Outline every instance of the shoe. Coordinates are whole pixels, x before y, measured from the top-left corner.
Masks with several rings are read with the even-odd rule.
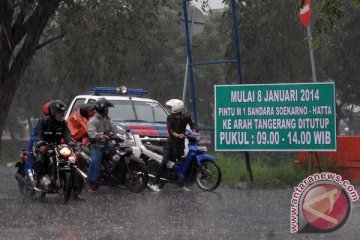
[[[184,186],[181,187],[179,187],[179,190],[187,192],[190,192],[192,190]]]
[[[152,185],[151,188],[152,191],[155,192],[159,192],[162,190],[157,186],[159,185]]]
[[[86,191],[92,193],[90,192],[95,192],[97,187],[96,186],[95,184],[91,183],[86,183],[85,188]]]
[[[84,201],[84,199],[83,198],[78,195],[80,194],[74,194],[73,199],[76,201]]]

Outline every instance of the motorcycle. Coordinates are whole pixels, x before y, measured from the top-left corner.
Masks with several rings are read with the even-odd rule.
[[[195,182],[200,189],[206,191],[213,191],[220,185],[222,177],[221,169],[215,162],[216,158],[207,153],[207,148],[204,146],[199,146],[200,134],[189,130],[187,130],[184,135],[188,140],[188,150],[186,156],[178,162],[174,161],[170,161],[167,163],[165,172],[160,177],[160,182],[156,183],[159,173],[159,169],[163,153],[161,147],[148,144],[142,145],[141,148],[144,158],[147,159],[146,164],[149,174],[149,181],[148,188],[154,191],[156,184],[160,190],[162,189],[166,183],[173,183],[177,184],[183,181],[185,186],[191,186]],[[180,179],[181,176],[185,179]]]
[[[38,193],[40,194],[42,198],[46,196],[46,194],[52,194],[59,193],[61,196],[65,205],[69,201],[72,191],[77,191],[78,195],[81,192],[84,185],[84,180],[77,168],[75,164],[76,156],[68,145],[64,144],[54,145],[47,144],[45,141],[39,144],[46,145],[46,152],[48,159],[48,164],[46,173],[38,181],[37,185],[34,187],[28,174],[25,174],[24,168],[25,166],[25,162],[29,153],[25,150],[22,150],[20,154],[21,159],[15,165],[18,169],[15,177],[18,182],[19,189],[22,195],[26,197],[30,197]]]
[[[119,135],[111,133],[105,133],[110,137],[107,141],[108,149],[113,149],[113,151],[106,151],[103,159],[100,165],[99,175],[100,183],[103,185],[110,185],[114,186],[121,185],[126,185],[131,192],[139,193],[145,190],[148,182],[148,172],[144,162],[133,154],[131,143]],[[87,145],[78,144],[76,148],[75,152],[80,159],[79,164],[83,166],[82,170],[86,171],[90,165],[91,161],[91,156],[90,151]]]

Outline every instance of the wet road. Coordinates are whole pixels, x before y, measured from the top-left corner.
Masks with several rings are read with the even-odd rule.
[[[49,196],[42,202],[37,199],[30,201],[22,196],[17,188],[17,183],[14,177],[15,169],[0,166],[0,239],[359,239],[360,231],[360,208],[357,202],[354,206],[352,215],[344,227],[335,232],[327,234],[291,234],[289,230],[289,213],[291,190],[235,190],[220,187],[215,193],[200,192],[195,185],[190,192],[179,191],[173,186],[167,185],[163,191],[158,193],[152,193],[147,190],[140,194],[134,194],[125,189],[106,187],[101,187],[98,192],[81,194],[85,201],[77,202],[71,201],[69,205],[64,205],[60,203],[58,195]]]

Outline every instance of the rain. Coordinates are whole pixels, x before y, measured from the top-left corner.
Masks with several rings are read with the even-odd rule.
[[[146,190],[139,194],[134,194],[125,188],[101,186],[95,193],[81,192],[82,201],[75,201],[71,199],[67,205],[63,205],[58,194],[48,195],[42,200],[38,197],[26,198],[20,194],[14,175],[17,170],[13,167],[0,166],[0,239],[137,239],[141,238],[150,239],[312,239],[324,238],[329,239],[354,239],[358,236],[360,217],[359,204],[355,202],[351,217],[342,228],[332,233],[322,234],[290,234],[289,226],[290,201],[293,189],[234,189],[221,186],[213,192],[203,192],[194,185],[189,192],[182,191],[172,184],[167,184],[161,192],[153,192]]]

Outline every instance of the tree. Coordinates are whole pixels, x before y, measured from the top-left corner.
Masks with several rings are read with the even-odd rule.
[[[118,19],[123,20],[128,23],[132,21],[138,23],[144,20],[143,26],[151,26],[157,16],[155,14],[157,6],[167,3],[165,0],[141,1],[134,0],[120,1],[101,1],[87,0],[83,1],[71,0],[2,0],[0,3],[0,110],[2,113],[0,116],[0,139],[1,139],[6,118],[13,99],[19,86],[22,82],[22,78],[26,69],[37,50],[41,49],[49,43],[64,36],[62,30],[71,30],[74,34],[77,20],[79,22],[88,20],[96,23],[96,20],[100,20],[100,24],[91,27],[90,36],[94,37],[95,33],[100,33],[99,37],[90,40],[86,43],[91,43],[91,40],[97,44],[99,50],[114,56],[119,53],[110,49],[105,49],[101,47],[101,42],[105,39],[110,39],[118,41],[110,36],[100,35],[107,32],[101,26],[111,28],[115,26],[110,23],[116,23],[120,30],[122,24]],[[138,35],[137,40],[141,40],[138,31],[144,30],[128,27],[125,32],[117,32],[124,35],[123,39],[127,39],[128,42],[134,41],[134,36]],[[86,5],[91,10],[95,10],[105,15],[97,15],[95,19],[85,13],[81,12]],[[82,19],[78,18],[74,14],[70,25],[65,22],[66,16],[60,14],[71,14],[72,12],[81,13],[80,17],[87,17]],[[64,82],[60,82],[58,78],[45,79],[55,86],[63,86]],[[106,64],[109,62],[101,62],[105,59],[91,59],[94,67],[91,69],[96,69],[97,63]],[[55,32],[59,32],[58,36],[47,39],[43,36],[52,36]],[[104,71],[104,75],[103,79],[113,79]],[[60,87],[58,94],[66,92],[66,89]],[[93,49],[89,48],[86,50],[90,56]],[[77,78],[71,78],[68,81],[76,82]],[[63,71],[59,77],[66,75]],[[83,41],[86,37],[88,36],[81,36]],[[115,61],[109,61],[115,66]],[[120,55],[123,49],[115,49],[120,51]],[[146,35],[143,41],[147,40]],[[110,13],[108,17],[105,13]],[[0,144],[0,154],[1,152],[1,142]],[[45,31],[46,35],[42,35]],[[80,63],[82,59],[78,59]]]
[[[4,0],[0,2],[0,60],[0,110],[2,114],[0,116],[0,139],[1,139],[7,115],[12,101],[25,70],[34,54],[37,49],[41,48],[44,44],[39,42],[42,34],[49,20],[54,14],[59,5],[62,0],[49,0],[27,1]],[[0,154],[1,152],[1,141],[0,143]]]
[[[315,24],[319,32],[325,32],[331,30],[336,22],[347,12],[344,13],[344,0],[322,0],[321,3],[319,12],[317,15]],[[300,9],[303,5],[305,1],[306,0],[297,0],[296,10],[299,11]],[[351,0],[359,5],[360,5],[360,0]]]

